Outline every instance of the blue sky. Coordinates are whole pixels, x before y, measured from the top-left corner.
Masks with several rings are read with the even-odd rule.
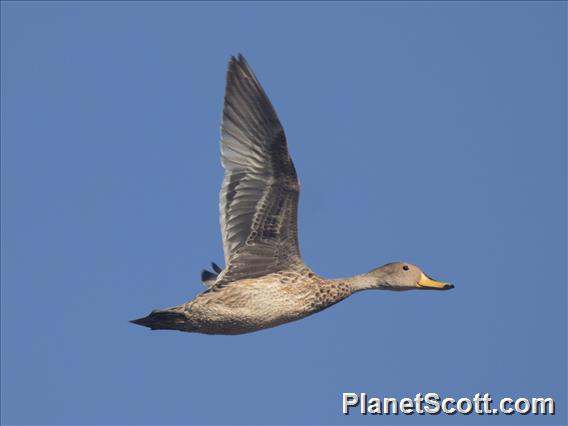
[[[247,423],[390,424],[566,424],[566,2],[263,3],[107,2],[1,2],[2,327],[2,424],[243,424]],[[223,263],[218,218],[218,192],[222,175],[218,151],[219,125],[227,60],[242,51],[277,107],[302,184],[299,219],[301,249],[306,263],[324,277],[349,276],[397,259],[415,263],[435,278],[456,283],[452,292],[364,292],[306,320],[252,334],[234,337],[150,331],[126,322],[157,308],[185,302],[203,290],[198,273],[212,260]],[[488,391],[494,398],[548,396],[557,398],[558,414],[552,417],[514,416],[346,417],[341,414],[341,392],[365,392],[374,396],[413,396],[420,391],[461,398]]]

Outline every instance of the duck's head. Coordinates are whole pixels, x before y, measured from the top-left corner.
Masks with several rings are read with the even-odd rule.
[[[373,287],[376,288],[401,291],[406,290],[418,289],[423,290],[448,290],[454,288],[454,285],[447,282],[438,281],[431,278],[418,267],[406,262],[393,262],[370,271],[367,275],[371,277],[374,281]]]

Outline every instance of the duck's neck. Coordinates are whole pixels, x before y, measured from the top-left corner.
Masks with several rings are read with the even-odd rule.
[[[386,274],[379,271],[373,271],[373,274],[368,273],[357,275],[347,279],[346,281],[350,287],[352,292],[353,293],[364,290],[373,289],[383,289],[389,286],[385,279],[386,278]]]

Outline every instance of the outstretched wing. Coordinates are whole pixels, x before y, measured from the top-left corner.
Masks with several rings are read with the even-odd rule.
[[[299,184],[295,168],[288,152],[284,131],[271,103],[244,57],[240,54],[238,58],[232,57],[229,63],[221,129],[221,158],[225,173],[220,195],[220,217],[226,268],[217,280],[216,287],[240,279],[257,277],[273,272],[295,268],[303,264],[300,257],[297,235],[297,211],[299,192]]]

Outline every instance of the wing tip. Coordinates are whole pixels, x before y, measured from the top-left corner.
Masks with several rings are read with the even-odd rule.
[[[246,60],[243,54],[239,52],[235,55],[231,55],[230,59],[230,63],[240,63],[238,64],[246,63]]]
[[[228,68],[228,76],[229,76],[239,71],[248,75],[253,75],[252,70],[248,63],[243,54],[239,53],[235,56],[233,54],[230,58]]]
[[[211,262],[212,267],[214,271],[218,274],[220,274],[222,272],[222,268],[218,266],[215,262]]]
[[[237,53],[236,55],[231,55],[230,57],[229,64],[229,68],[231,68],[233,66],[239,66],[246,62],[245,58],[244,57],[241,53]]]
[[[217,275],[207,270],[202,270],[201,275],[201,279],[204,284],[208,287],[209,287],[216,281],[217,277]]]

